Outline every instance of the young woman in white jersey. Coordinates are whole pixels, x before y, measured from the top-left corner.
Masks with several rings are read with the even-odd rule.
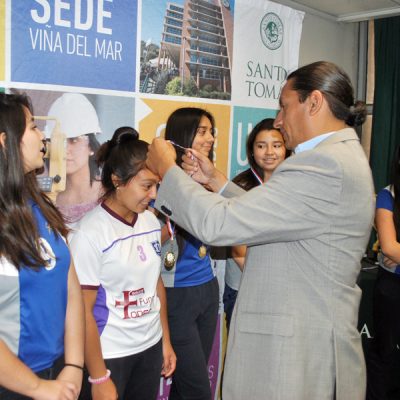
[[[170,376],[175,369],[176,358],[170,342],[166,310],[166,298],[164,286],[160,276],[160,226],[156,217],[147,210],[148,203],[155,198],[158,178],[145,167],[148,144],[138,139],[138,134],[133,128],[123,127],[115,132],[112,139],[101,146],[97,158],[102,169],[102,184],[105,193],[100,204],[81,219],[71,240],[71,247],[83,293],[86,315],[86,334],[85,363],[89,374],[81,394],[82,399],[156,400],[161,375]],[[91,383],[90,391],[87,382]]]

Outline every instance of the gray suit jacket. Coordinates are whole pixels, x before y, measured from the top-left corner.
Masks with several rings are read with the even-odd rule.
[[[356,282],[360,269],[360,260],[366,248],[374,215],[374,189],[369,166],[354,130],[349,128],[334,133],[315,148],[290,157],[279,166],[268,183],[246,193],[230,182],[221,195],[208,192],[189,178],[177,167],[172,168],[163,179],[156,202],[158,208],[202,241],[215,245],[248,244],[245,267],[231,324],[225,368],[223,395],[224,400],[331,400],[336,387],[336,400],[365,400],[365,366],[360,337],[357,328],[358,311],[361,292]]]

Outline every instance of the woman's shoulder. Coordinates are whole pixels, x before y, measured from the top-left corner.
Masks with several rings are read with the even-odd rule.
[[[150,228],[157,229],[161,229],[160,224],[160,222],[154,213],[148,210],[145,210],[143,213],[139,214],[139,218],[145,223],[149,225]]]
[[[376,208],[382,208],[387,209],[391,211],[393,211],[394,196],[391,186],[390,185],[378,191],[376,202]]]

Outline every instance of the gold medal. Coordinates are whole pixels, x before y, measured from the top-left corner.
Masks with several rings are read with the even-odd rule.
[[[206,256],[207,252],[207,247],[202,244],[199,248],[198,253],[199,257],[204,258]]]
[[[169,271],[174,267],[175,263],[175,256],[173,252],[172,251],[168,251],[165,255],[164,260],[164,265],[166,270]]]

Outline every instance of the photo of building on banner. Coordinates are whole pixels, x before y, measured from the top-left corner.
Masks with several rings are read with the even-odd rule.
[[[234,0],[217,0],[205,1],[179,0],[172,2],[164,0],[147,0],[142,3],[142,25],[140,55],[140,92],[148,93],[229,100],[231,96],[231,73],[233,46],[233,34]]]

